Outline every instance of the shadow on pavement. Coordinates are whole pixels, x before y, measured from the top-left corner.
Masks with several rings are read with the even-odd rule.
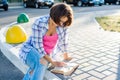
[[[119,48],[119,55],[118,66],[117,75],[117,79],[115,80],[120,80],[120,46]]]

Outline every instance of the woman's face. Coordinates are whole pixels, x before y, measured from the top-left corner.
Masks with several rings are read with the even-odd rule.
[[[59,23],[61,24],[56,24],[53,20],[54,25],[57,26],[64,26],[64,23],[69,19],[66,17],[62,17],[61,16],[60,21]]]
[[[61,17],[60,21],[60,25],[58,26],[64,26],[64,23],[67,22],[68,18],[66,17]]]

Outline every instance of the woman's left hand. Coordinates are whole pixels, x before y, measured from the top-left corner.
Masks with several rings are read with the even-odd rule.
[[[65,60],[63,61],[68,61],[72,60],[72,57],[68,57],[63,59]]]
[[[68,64],[64,63],[66,62],[55,61],[54,60],[53,65],[57,67],[62,67]]]

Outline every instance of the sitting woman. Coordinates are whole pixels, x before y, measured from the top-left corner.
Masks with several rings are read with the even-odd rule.
[[[25,42],[20,50],[19,55],[22,60],[25,64],[29,66],[29,70],[28,71],[24,77],[23,80],[43,80],[44,74],[45,76],[45,71],[47,67],[47,64],[48,62],[55,66],[62,66],[66,65],[65,62],[59,61],[55,61],[54,59],[58,53],[59,54],[61,51],[63,54],[63,56],[65,60],[69,60],[72,58],[68,56],[67,51],[67,44],[68,46],[67,39],[67,31],[72,22],[73,18],[73,12],[70,6],[64,3],[59,3],[54,5],[53,5],[51,9],[50,8],[50,13],[49,15],[41,16],[40,18],[36,19],[32,27],[32,33],[28,40]]]

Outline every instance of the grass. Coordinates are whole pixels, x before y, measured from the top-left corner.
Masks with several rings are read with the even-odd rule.
[[[103,17],[96,17],[97,22],[98,22],[103,29],[109,31],[120,32],[120,16],[107,16]]]

